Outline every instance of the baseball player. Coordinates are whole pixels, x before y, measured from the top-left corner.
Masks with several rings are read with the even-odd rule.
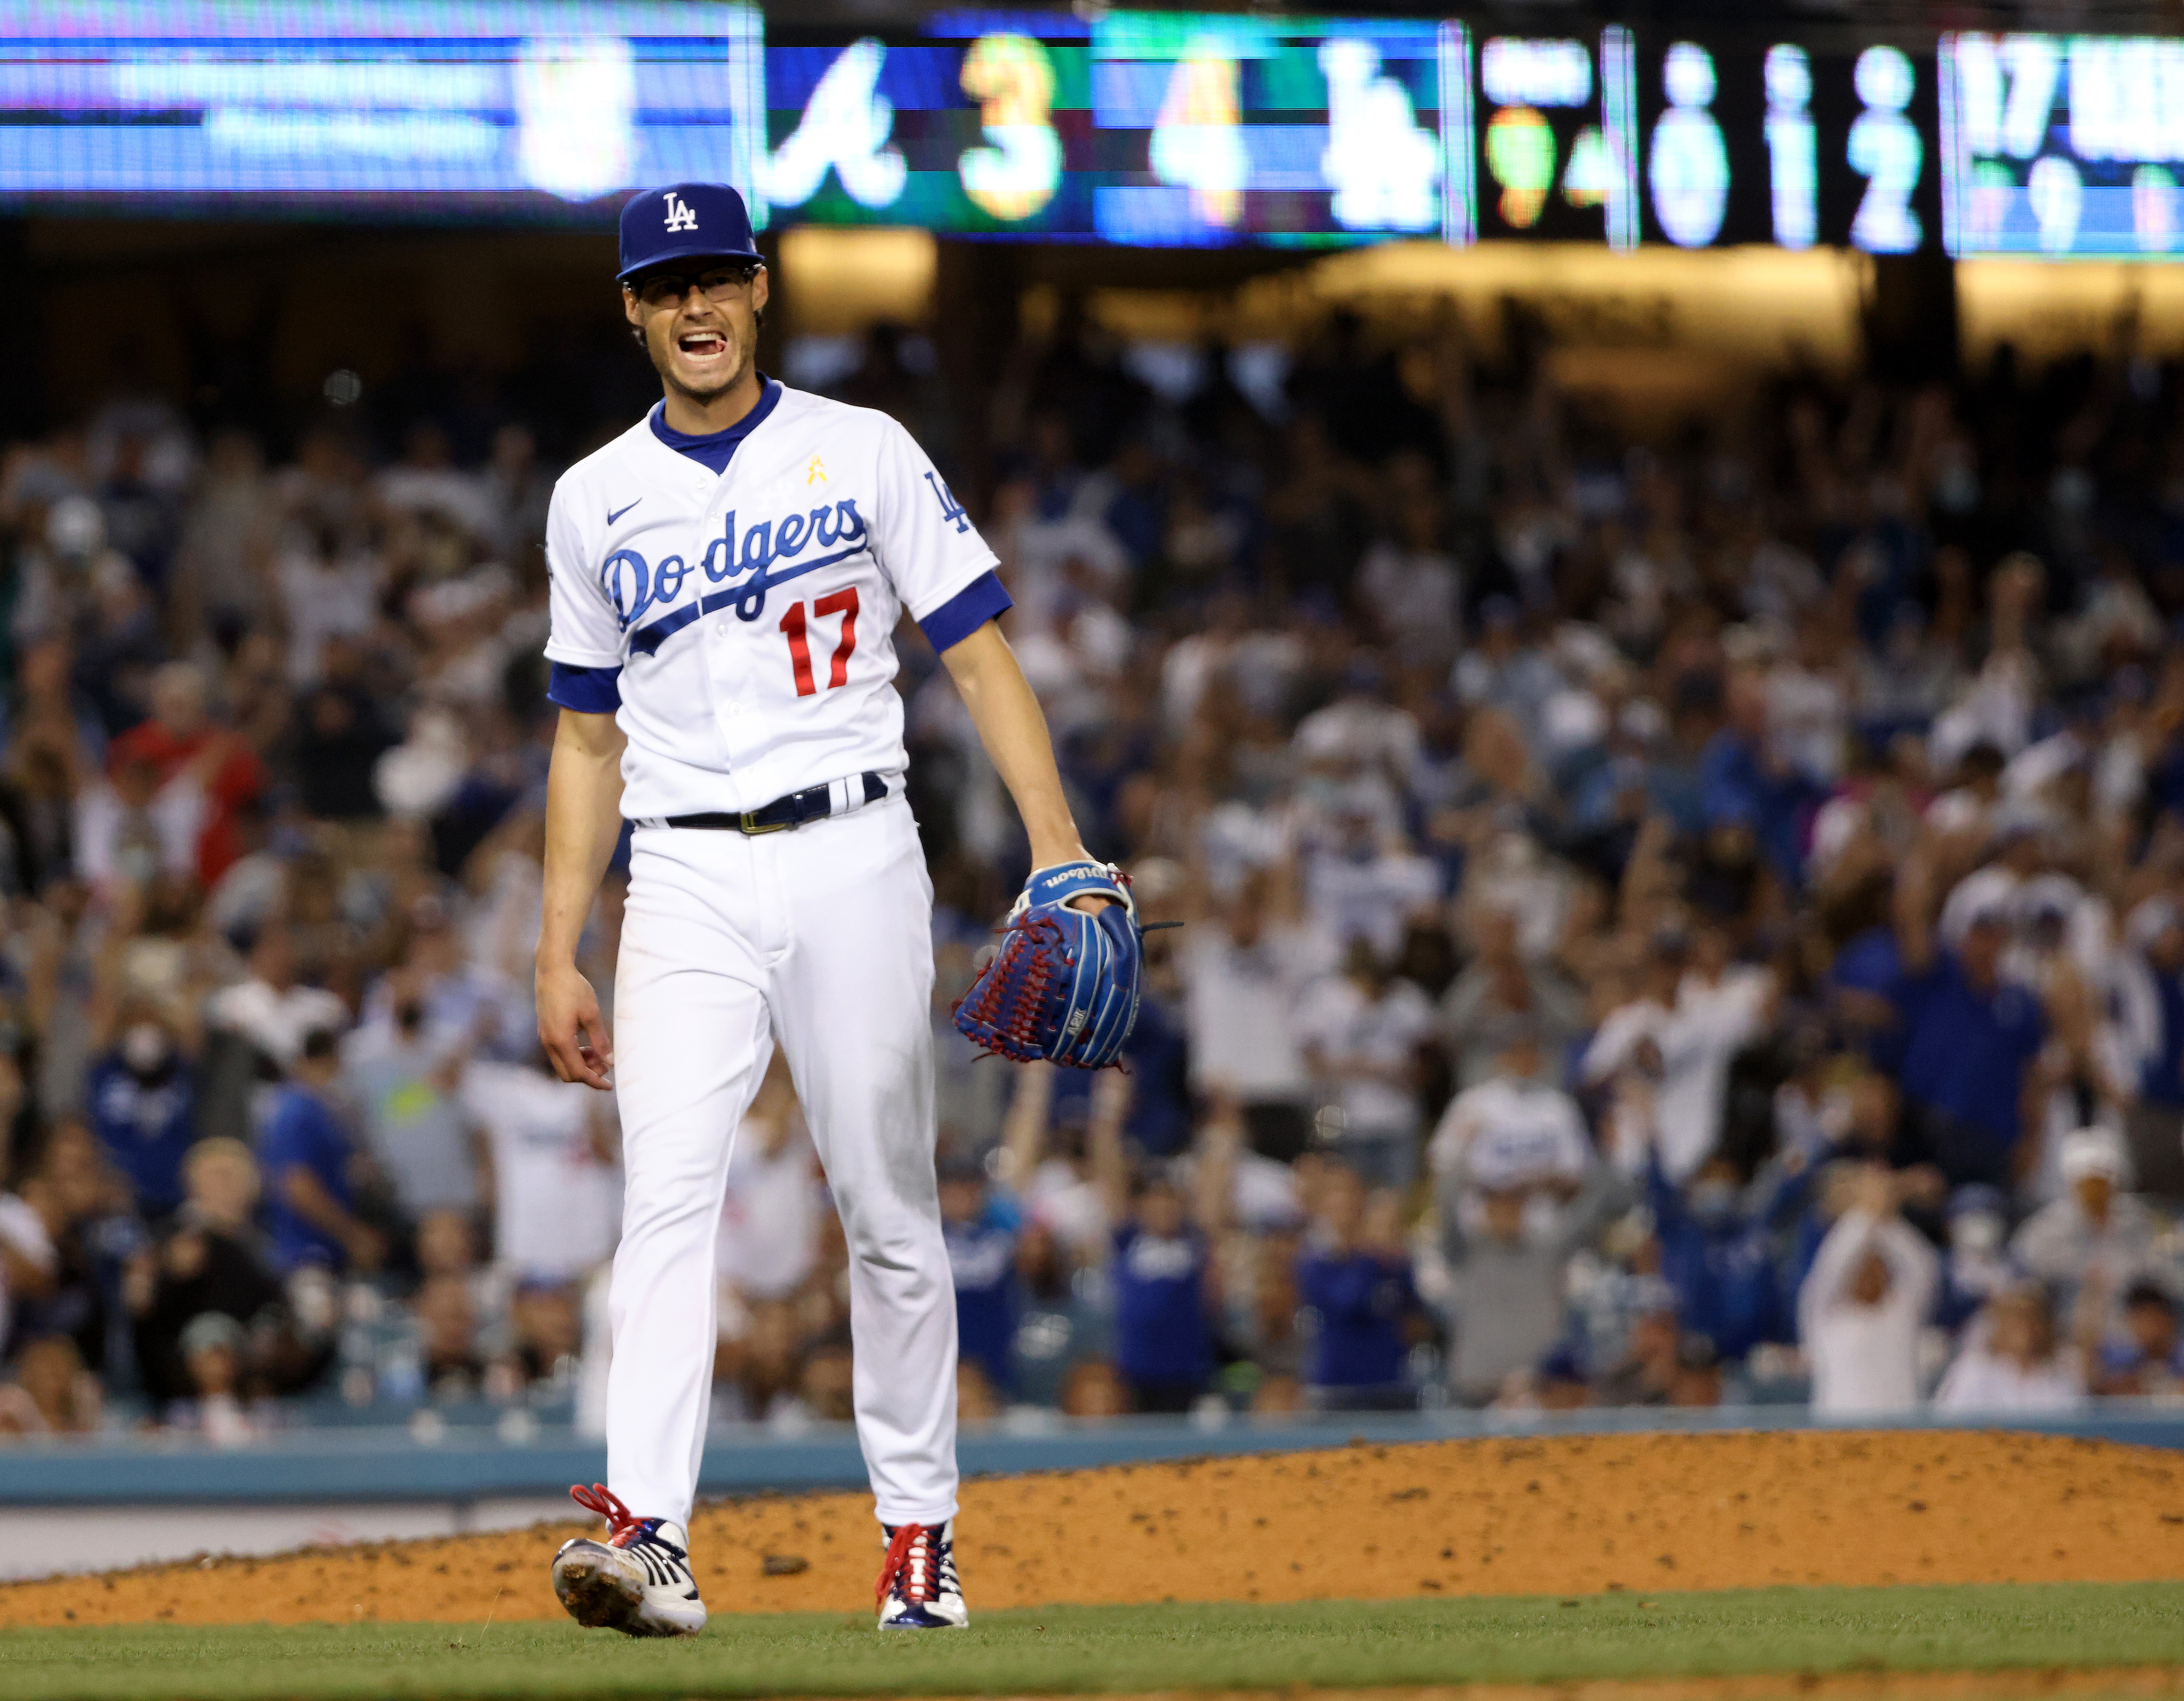
[[[623,313],[661,376],[663,397],[648,415],[560,478],[549,516],[551,697],[560,710],[549,780],[543,923],[535,973],[540,1036],[562,1079],[618,1092],[627,1179],[622,1231],[612,1274],[607,1484],[571,1492],[610,1524],[607,1541],[572,1540],[554,1560],[554,1588],[577,1621],[638,1635],[695,1634],[706,1621],[687,1547],[716,1351],[715,1243],[732,1139],[778,1044],[786,1053],[850,1245],[856,1425],[886,1541],[878,1610],[882,1628],[962,1626],[968,1618],[951,1551],[956,1494],[956,1321],[937,1192],[929,1011],[931,888],[904,786],[903,717],[892,633],[905,609],[944,661],[1023,819],[1035,869],[1086,863],[1038,705],[994,620],[1011,605],[989,549],[927,455],[893,418],[790,389],[756,370],[755,347],[770,287],[741,197],[730,187],[692,182],[638,194],[620,217]],[[624,819],[634,827],[611,1039],[574,951]]]

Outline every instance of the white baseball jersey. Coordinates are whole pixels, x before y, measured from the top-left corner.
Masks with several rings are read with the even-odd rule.
[[[757,809],[788,794],[867,772],[896,774],[906,766],[893,631],[905,607],[942,650],[1011,605],[993,571],[997,560],[922,450],[894,419],[767,381],[754,411],[729,432],[690,439],[666,427],[660,410],[568,470],[555,485],[548,527],[554,701],[585,711],[615,710],[625,736],[623,815],[633,819]]]

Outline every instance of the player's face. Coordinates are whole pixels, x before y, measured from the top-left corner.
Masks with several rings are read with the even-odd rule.
[[[734,387],[754,364],[759,315],[769,298],[767,271],[731,261],[709,266],[699,261],[684,269],[667,268],[635,278],[623,288],[626,317],[642,332],[649,358],[666,384],[699,402],[709,400]]]

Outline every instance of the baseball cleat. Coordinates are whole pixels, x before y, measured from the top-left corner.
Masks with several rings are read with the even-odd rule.
[[[678,1524],[656,1518],[638,1518],[602,1485],[571,1487],[573,1500],[608,1520],[610,1535],[605,1543],[580,1536],[564,1543],[552,1563],[552,1587],[566,1610],[581,1626],[615,1629],[632,1637],[690,1636],[702,1631],[707,1618],[688,1563],[686,1531]]]
[[[935,1527],[913,1524],[884,1528],[888,1539],[886,1556],[876,1590],[879,1628],[930,1629],[967,1626],[967,1610],[952,1555],[952,1519]]]

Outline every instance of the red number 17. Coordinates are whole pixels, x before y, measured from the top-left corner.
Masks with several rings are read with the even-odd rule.
[[[812,605],[813,612],[821,616],[838,613],[842,616],[838,640],[832,657],[828,689],[839,688],[846,683],[849,660],[855,647],[855,621],[859,610],[858,593],[853,586],[819,598]],[[779,622],[779,629],[786,634],[793,665],[797,694],[800,697],[813,695],[816,691],[807,635],[807,619],[803,602],[792,603]]]

